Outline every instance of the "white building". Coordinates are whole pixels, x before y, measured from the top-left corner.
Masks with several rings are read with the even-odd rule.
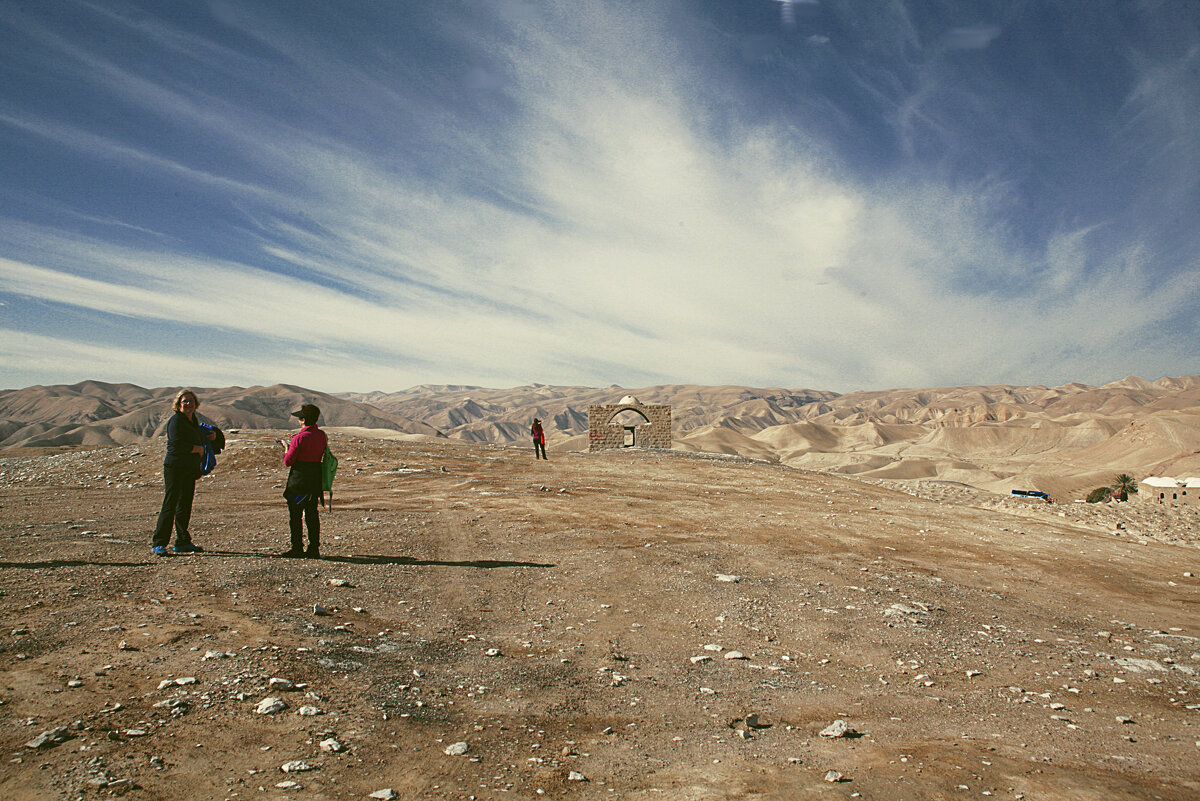
[[[1200,478],[1193,477],[1185,478],[1157,477],[1152,476],[1144,479],[1139,483],[1139,491],[1135,497],[1140,501],[1164,504],[1171,503],[1181,503],[1200,506]]]

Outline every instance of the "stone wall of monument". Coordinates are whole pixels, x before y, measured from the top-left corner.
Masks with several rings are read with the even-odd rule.
[[[644,417],[647,422],[635,428],[634,447],[670,449],[672,445],[671,406],[648,404],[605,404],[589,406],[589,451],[595,451],[628,447],[626,440],[626,427],[611,421],[623,411],[632,411]]]

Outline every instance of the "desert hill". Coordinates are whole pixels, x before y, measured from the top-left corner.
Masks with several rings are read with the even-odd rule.
[[[589,405],[614,403],[630,393],[646,404],[671,404],[675,437],[717,422],[730,426],[745,426],[754,431],[802,419],[799,410],[812,403],[837,398],[837,393],[807,389],[757,388],[739,386],[663,385],[631,389],[614,385],[604,388],[533,385],[502,389],[455,385],[423,385],[399,392],[339,393],[339,397],[367,402],[381,409],[425,422],[452,438],[489,443],[526,442],[531,419],[539,416],[550,437],[561,448],[586,449]]]
[[[896,481],[938,480],[956,482],[1005,494],[1016,488],[1044,490],[1061,499],[1077,498],[1123,471],[1135,475],[1200,475],[1200,376],[1148,380],[1132,377],[1099,386],[1075,383],[1058,386],[969,386],[834,393],[822,390],[685,385],[598,388],[533,385],[504,389],[456,385],[423,385],[399,392],[325,394],[295,386],[201,389],[201,412],[225,428],[291,428],[290,409],[310,398],[324,409],[323,425],[349,433],[379,436],[437,435],[484,444],[527,444],[530,419],[540,416],[548,432],[551,453],[586,450],[588,406],[635,396],[644,403],[672,405],[675,449],[742,456],[795,467]],[[153,389],[88,381],[71,386],[34,387],[0,392],[0,448],[97,446],[140,443],[160,432],[175,388]]]
[[[140,443],[160,434],[171,412],[171,404],[180,387],[148,389],[133,385],[87,381],[72,385],[35,386],[17,390],[0,391],[0,448],[83,446],[96,447]],[[426,424],[328,394],[283,384],[271,386],[212,388],[194,388],[201,401],[200,414],[224,428],[287,429],[295,427],[290,412],[306,401],[316,403],[322,410],[324,423],[330,427],[348,427],[437,436],[437,430]]]
[[[425,385],[401,392],[344,395],[432,425],[452,438],[491,443],[526,442],[529,421],[536,415],[545,422],[552,451],[585,449],[588,404],[616,402],[630,393],[643,402],[671,404],[676,449],[744,456],[804,468],[895,480],[934,479],[959,482],[1005,494],[1013,488],[1040,489],[1061,497],[1078,497],[1094,486],[1108,483],[1116,471],[1138,475],[1200,475],[1200,376],[1148,380],[1132,377],[1099,386],[1075,383],[1058,386],[970,386],[854,392],[841,395],[819,390],[678,385],[626,389],[615,385],[602,389],[535,385],[506,389]]]

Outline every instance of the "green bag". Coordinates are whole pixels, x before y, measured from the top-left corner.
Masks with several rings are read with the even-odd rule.
[[[332,510],[332,488],[334,479],[337,471],[338,461],[330,449],[327,444],[323,454],[321,464],[322,486],[322,495],[328,494],[329,498],[328,504],[328,508]]]

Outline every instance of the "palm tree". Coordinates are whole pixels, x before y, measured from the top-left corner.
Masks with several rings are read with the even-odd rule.
[[[1118,495],[1121,501],[1128,501],[1129,494],[1138,492],[1137,481],[1132,476],[1123,473],[1117,476],[1112,487],[1114,494]]]

